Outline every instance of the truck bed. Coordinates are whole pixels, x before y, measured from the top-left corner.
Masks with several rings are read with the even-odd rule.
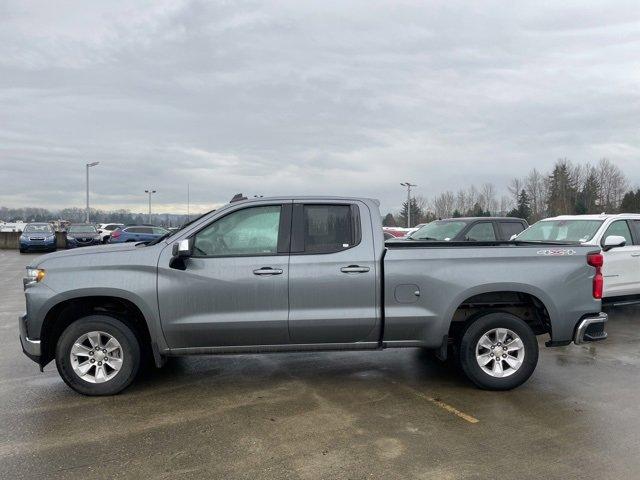
[[[599,312],[602,303],[591,295],[595,269],[587,263],[587,255],[600,251],[598,247],[575,244],[508,242],[466,242],[390,241],[385,243],[386,248],[383,258],[384,284],[384,342],[390,345],[398,343],[437,347],[448,333],[451,320],[464,315],[460,310],[468,310],[469,303],[478,302],[498,303],[500,298],[508,298],[531,302],[538,306],[550,328],[553,342],[559,344],[571,341],[578,318]]]

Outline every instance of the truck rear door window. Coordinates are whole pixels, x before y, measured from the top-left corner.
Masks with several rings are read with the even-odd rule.
[[[354,245],[354,232],[351,209],[350,205],[305,205],[303,210],[304,234],[304,249],[305,253],[329,253],[336,252],[350,248]]]
[[[522,232],[525,228],[523,224],[519,222],[500,222],[500,227],[502,231],[503,235],[506,240],[510,239],[513,235],[516,235]]]

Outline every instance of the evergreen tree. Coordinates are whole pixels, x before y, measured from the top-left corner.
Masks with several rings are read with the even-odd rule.
[[[530,220],[532,212],[531,209],[529,197],[526,191],[522,189],[518,197],[518,205],[517,209],[519,214],[519,218],[522,218],[528,221]]]
[[[577,189],[573,178],[570,171],[569,164],[566,160],[559,160],[556,164],[552,173],[549,178],[549,190],[547,202],[549,215],[553,216],[565,214],[569,214],[574,213],[577,196]]]
[[[598,199],[600,188],[598,177],[596,171],[591,168],[580,192],[578,193],[574,209],[575,214],[587,214],[600,213],[598,207]]]
[[[408,226],[411,227],[421,222],[424,214],[418,203],[416,198],[411,198],[411,225]],[[403,226],[407,226],[407,219],[408,205],[407,201],[405,201],[399,214],[398,223]]]
[[[526,191],[522,189],[517,198],[517,207],[508,212],[507,216],[511,217],[520,218],[530,221],[532,214],[531,203],[528,195]]]
[[[473,217],[479,217],[490,216],[490,212],[486,211],[484,211],[482,207],[479,203],[475,203],[473,208],[467,212],[467,215]]]
[[[384,227],[397,227],[397,224],[394,216],[390,213],[388,213],[384,218],[382,222]]]
[[[622,200],[620,207],[620,213],[640,213],[640,189],[637,189],[636,192],[630,191],[625,194]]]

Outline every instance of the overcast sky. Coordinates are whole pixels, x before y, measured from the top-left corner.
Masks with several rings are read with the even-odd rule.
[[[233,194],[325,194],[379,197],[385,210],[398,208],[405,195],[399,182],[408,180],[419,185],[415,192],[428,198],[444,190],[490,181],[501,191],[511,177],[525,174],[532,166],[547,170],[559,156],[584,164],[606,156],[622,168],[634,185],[640,184],[640,4],[636,1],[467,2],[288,1],[278,2],[205,1],[93,2],[3,0],[0,4],[0,206],[84,206],[84,164],[100,161],[91,171],[92,207],[146,210],[145,188],[156,188],[157,211],[186,212],[187,183],[191,189],[192,211],[227,202]]]

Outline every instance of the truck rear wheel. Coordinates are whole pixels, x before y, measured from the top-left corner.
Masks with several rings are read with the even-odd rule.
[[[113,395],[122,391],[132,383],[139,369],[141,356],[139,343],[133,331],[125,324],[116,318],[104,315],[90,315],[77,320],[67,327],[59,338],[56,348],[56,365],[59,373],[67,385],[77,392],[89,396]]]
[[[492,390],[510,390],[524,383],[532,374],[536,367],[538,359],[538,346],[535,334],[526,322],[512,314],[501,312],[497,312],[484,315],[473,322],[466,330],[461,338],[459,351],[462,370],[475,385],[483,389]]]

